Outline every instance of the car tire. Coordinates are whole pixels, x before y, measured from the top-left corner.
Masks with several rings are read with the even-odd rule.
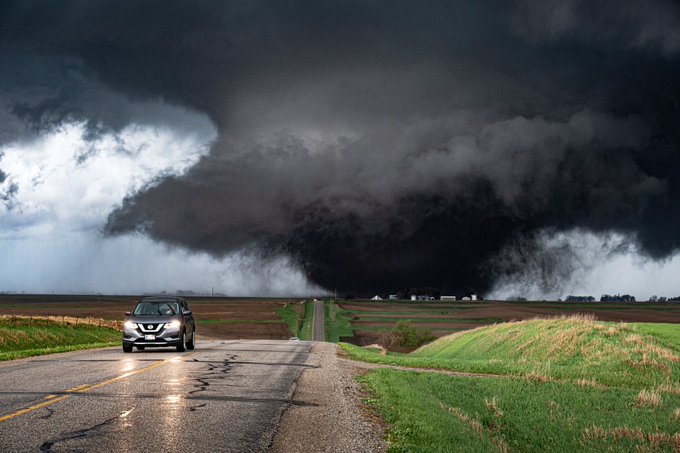
[[[137,346],[137,350],[141,351],[145,350],[145,346]]]
[[[179,352],[184,352],[185,350],[185,334],[183,330],[180,334],[179,342],[176,347],[176,351]]]
[[[132,352],[133,347],[132,346],[128,346],[124,345],[122,347],[124,353],[128,353]]]
[[[194,350],[195,346],[195,330],[192,332],[190,340],[186,342],[186,348],[189,350]]]

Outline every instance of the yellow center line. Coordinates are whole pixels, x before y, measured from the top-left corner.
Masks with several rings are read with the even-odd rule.
[[[75,393],[88,386],[90,384],[85,384],[80,386],[65,390],[66,393]]]
[[[56,398],[52,398],[46,401],[29,407],[15,412],[4,416],[0,417],[0,422],[3,422],[19,416],[36,410],[66,399],[70,397],[70,395],[66,395]]]
[[[161,362],[156,363],[144,368],[128,372],[116,377],[112,378],[108,380],[86,386],[84,389],[78,390],[78,393],[84,393],[99,387],[105,386],[122,379],[138,374],[149,371],[155,368],[165,364],[174,360],[175,359],[169,359]]]
[[[137,370],[131,371],[107,380],[92,384],[86,384],[71,388],[65,391],[67,393],[78,394],[82,394],[99,387],[105,386],[128,377],[146,372],[166,364],[177,360],[177,357],[171,359],[167,359]],[[65,395],[58,397],[55,395],[49,395],[45,397],[45,401],[37,404],[0,417],[0,423],[4,422],[17,417],[70,398],[73,395]],[[182,357],[190,356],[188,354]]]

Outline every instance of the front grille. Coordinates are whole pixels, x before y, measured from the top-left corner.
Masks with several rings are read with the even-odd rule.
[[[139,328],[141,332],[146,333],[157,333],[161,330],[165,323],[138,323]]]

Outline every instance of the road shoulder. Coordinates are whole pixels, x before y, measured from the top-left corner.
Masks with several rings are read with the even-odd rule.
[[[362,370],[350,361],[340,359],[337,354],[338,350],[336,345],[329,343],[317,343],[312,350],[312,360],[319,364],[319,368],[306,369],[298,380],[293,399],[297,404],[291,405],[284,413],[273,441],[271,450],[275,452],[385,452],[384,429],[378,423],[372,422],[368,419],[361,400],[359,386],[353,377]]]

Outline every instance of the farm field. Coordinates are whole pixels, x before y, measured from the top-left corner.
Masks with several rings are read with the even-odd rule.
[[[288,315],[288,320],[298,315],[301,324],[304,313],[305,306],[303,301],[296,299],[217,298],[185,297],[195,315],[198,335],[223,339],[287,339],[294,335],[289,327],[297,325],[297,321],[286,322],[280,314],[281,310]],[[133,309],[139,297],[131,296],[33,295],[0,295],[0,315],[45,316],[62,316],[124,321],[124,312]]]
[[[399,321],[409,321],[415,329],[431,332],[437,337],[496,323],[577,313],[594,315],[598,320],[615,322],[680,323],[680,303],[657,304],[643,303],[617,304],[606,303],[504,302],[489,301],[445,303],[437,302],[384,301],[380,302],[355,300],[335,303],[326,302],[326,332],[328,341],[343,341],[362,346],[376,343],[381,335],[393,329]],[[199,335],[225,339],[287,339],[294,335],[306,340],[310,336],[311,308],[306,314],[304,301],[298,299],[264,298],[186,297],[196,317]],[[124,320],[124,312],[132,309],[139,296],[57,295],[0,295],[0,315],[51,316],[67,316],[120,321]]]
[[[459,331],[472,329],[485,325],[509,321],[574,314],[592,315],[598,320],[615,322],[680,323],[680,303],[619,303],[523,302],[486,301],[460,302],[361,301],[337,302],[340,311],[335,315],[344,318],[349,325],[340,340],[360,346],[370,345],[377,343],[381,335],[393,329],[399,321],[408,320],[416,329],[430,332],[438,338]]]

